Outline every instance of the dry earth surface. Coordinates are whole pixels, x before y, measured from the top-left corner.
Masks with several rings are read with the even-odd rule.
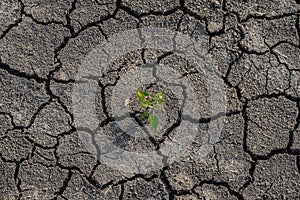
[[[300,199],[300,16],[300,0],[138,0],[58,0],[54,1],[28,0],[2,0],[0,7],[0,199],[178,199],[182,200],[203,199]],[[156,171],[134,174],[121,172],[104,164],[88,150],[78,136],[72,109],[72,91],[77,71],[86,55],[98,44],[121,31],[150,26],[170,29],[187,34],[196,40],[204,37],[209,50],[209,55],[215,60],[226,91],[227,112],[223,113],[224,125],[219,139],[206,157],[200,158],[195,154],[199,141],[191,145],[188,155]],[[175,111],[167,119],[170,126],[165,133],[149,141],[141,141],[132,138],[116,128],[110,102],[112,92],[118,81],[127,71],[143,64],[156,63],[164,64],[171,63],[179,72],[181,68],[189,71],[189,64],[175,53],[149,49],[142,49],[127,54],[115,60],[110,69],[99,80],[97,104],[97,113],[101,128],[112,134],[117,145],[129,151],[151,151],[158,148],[166,142],[178,125],[178,117],[176,113],[179,108],[170,91],[166,104],[169,109]],[[204,118],[198,119],[199,130],[204,130],[215,118],[209,115],[206,99],[205,87],[197,73],[182,73],[198,88],[196,92]],[[131,108],[134,112],[137,106],[132,102]],[[132,114],[133,119],[138,120],[136,115]]]

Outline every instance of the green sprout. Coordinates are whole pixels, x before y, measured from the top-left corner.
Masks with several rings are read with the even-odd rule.
[[[140,90],[137,91],[138,98],[144,108],[146,108],[146,111],[144,111],[141,116],[143,120],[144,119],[148,118],[148,122],[151,128],[151,129],[155,130],[158,128],[159,120],[158,116],[155,115],[155,110],[159,110],[159,106],[163,103],[164,99],[164,93],[162,92],[157,92],[151,101],[150,96],[146,91]]]

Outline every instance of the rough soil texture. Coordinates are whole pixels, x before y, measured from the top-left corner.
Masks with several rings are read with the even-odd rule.
[[[182,200],[199,199],[300,199],[300,0],[139,0],[62,0],[52,1],[30,0],[2,0],[0,4],[0,199],[178,199]],[[224,125],[219,140],[212,145],[212,150],[203,159],[194,154],[202,141],[196,141],[191,146],[188,155],[159,170],[146,173],[134,174],[121,172],[100,162],[78,137],[74,121],[72,102],[72,91],[77,71],[86,55],[100,42],[121,31],[150,26],[166,28],[187,34],[196,40],[200,37],[205,39],[204,43],[209,47],[209,54],[216,62],[226,89],[227,112],[223,113]],[[102,122],[98,125],[114,138],[117,145],[129,151],[145,152],[160,148],[172,135],[178,124],[176,95],[169,91],[169,99],[166,103],[168,109],[173,111],[166,117],[169,127],[163,127],[165,134],[154,136],[149,140],[141,140],[124,135],[115,125],[110,99],[119,79],[129,70],[143,64],[153,63],[170,64],[177,70],[189,70],[189,64],[174,53],[150,49],[144,49],[129,53],[117,59],[99,80],[99,86],[96,101],[97,118]],[[196,92],[202,117],[199,121],[199,132],[205,132],[206,127],[214,118],[210,114],[205,85],[196,73],[183,73],[196,88]],[[133,119],[138,120],[138,105],[130,102]]]

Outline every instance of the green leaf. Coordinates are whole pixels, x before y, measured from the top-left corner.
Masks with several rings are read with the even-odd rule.
[[[150,115],[148,119],[149,124],[151,128],[151,129],[156,130],[158,128],[159,118],[155,115]]]
[[[154,97],[153,100],[159,104],[162,104],[164,100],[164,93],[162,92],[157,92]]]
[[[153,106],[153,104],[148,100],[145,101],[141,103],[143,104],[141,104],[143,107],[147,107],[152,108]]]
[[[142,102],[144,102],[146,96],[150,96],[149,95],[146,91],[138,90],[137,95],[138,95],[138,99]]]
[[[149,117],[149,113],[147,112],[143,112],[141,118],[142,116],[142,119],[148,118]]]

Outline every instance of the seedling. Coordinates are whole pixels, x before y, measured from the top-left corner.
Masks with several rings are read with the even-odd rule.
[[[146,111],[143,112],[141,116],[144,119],[148,119],[148,122],[151,128],[151,129],[155,130],[158,128],[159,120],[158,116],[156,114],[155,116],[155,111],[160,111],[159,106],[163,103],[164,99],[164,93],[162,92],[157,92],[151,100],[149,93],[145,91],[141,90],[138,90],[137,94],[138,96],[138,98],[144,108],[146,108]]]

